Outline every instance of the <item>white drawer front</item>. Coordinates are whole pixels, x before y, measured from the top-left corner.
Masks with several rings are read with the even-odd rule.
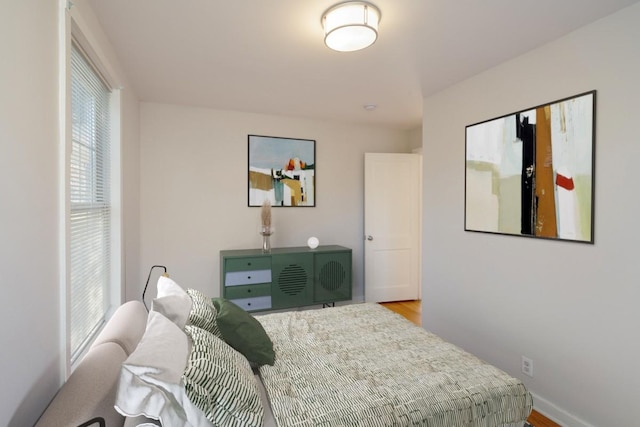
[[[271,296],[263,296],[259,297],[235,299],[229,300],[237,305],[247,311],[260,310],[270,309],[272,305],[271,304]]]
[[[226,272],[225,277],[225,286],[234,286],[255,284],[266,283],[271,283],[271,269],[266,269],[264,270],[241,271],[239,272]]]

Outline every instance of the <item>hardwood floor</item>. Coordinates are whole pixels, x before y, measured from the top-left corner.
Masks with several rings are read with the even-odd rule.
[[[413,323],[419,326],[421,325],[421,300],[416,300],[414,301],[406,301],[386,302],[379,304],[401,315],[409,320]]]
[[[379,304],[401,315],[409,320],[413,323],[420,326],[421,324],[421,300],[416,300],[414,301],[408,301],[386,302]],[[527,421],[534,427],[561,427],[560,425],[550,420],[538,412],[533,410]]]
[[[550,420],[543,415],[538,412],[533,410],[527,421],[534,427],[561,427],[560,425]]]

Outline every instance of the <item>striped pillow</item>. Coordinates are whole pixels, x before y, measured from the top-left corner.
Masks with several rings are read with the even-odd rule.
[[[209,298],[199,291],[194,289],[187,289],[187,292],[191,298],[192,302],[192,307],[189,315],[188,324],[190,324],[208,331],[221,339],[222,335],[219,329],[216,321],[217,315],[217,311],[210,298]]]
[[[217,337],[205,330],[188,324],[184,329],[192,341],[192,348],[183,377],[186,393],[190,400],[205,413],[206,417],[215,425],[222,426],[262,426],[264,412],[260,398],[258,387],[248,362],[243,356]]]

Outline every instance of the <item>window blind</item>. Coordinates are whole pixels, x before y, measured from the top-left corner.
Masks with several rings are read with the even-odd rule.
[[[77,358],[89,341],[105,320],[105,314],[109,307],[111,218],[110,189],[110,91],[78,48],[73,44],[71,55],[71,148],[69,160],[70,179],[69,183],[70,223],[70,261],[70,335],[69,339],[72,362]]]

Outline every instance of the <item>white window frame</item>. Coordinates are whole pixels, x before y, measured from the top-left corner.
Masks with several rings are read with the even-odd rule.
[[[59,167],[60,171],[60,258],[60,291],[62,367],[65,379],[69,376],[115,309],[122,303],[123,289],[122,203],[121,154],[121,88],[115,73],[92,31],[79,10],[66,0],[59,0],[60,16],[61,23],[59,36],[60,54],[60,151]],[[71,57],[72,43],[76,45],[104,83],[111,91],[109,107],[111,127],[110,138],[111,151],[110,156],[111,227],[110,240],[111,251],[110,268],[110,280],[107,298],[108,302],[103,323],[88,338],[84,351],[72,360],[70,337],[71,321],[70,289],[71,285],[70,250],[70,217],[71,211],[69,191],[70,186],[71,124]]]

